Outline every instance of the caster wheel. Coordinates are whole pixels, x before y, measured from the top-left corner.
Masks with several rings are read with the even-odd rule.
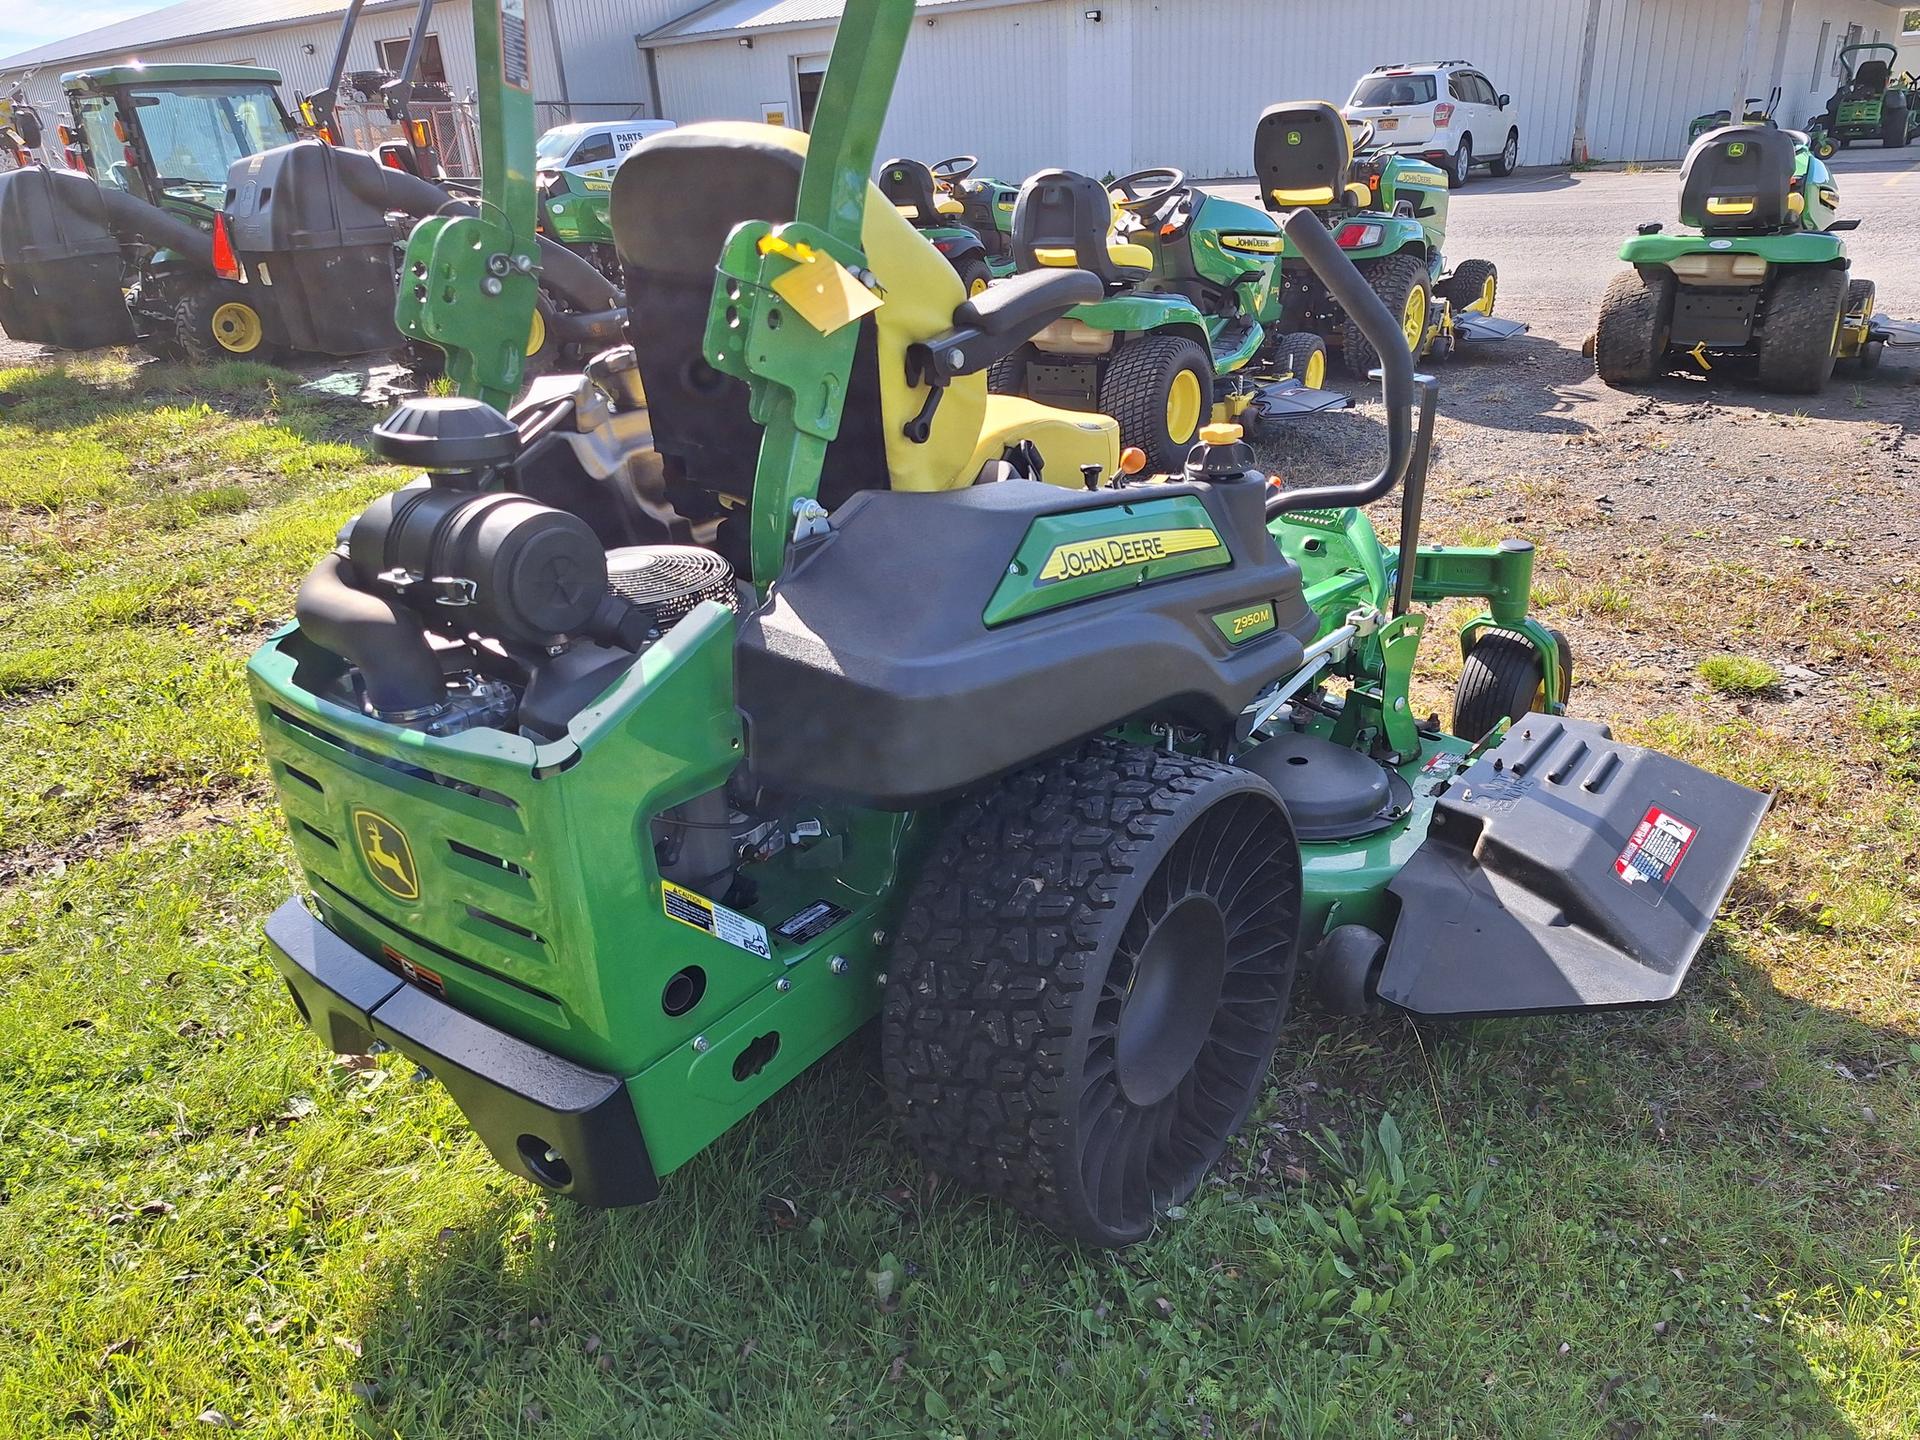
[[[1335,928],[1315,951],[1315,991],[1322,1005],[1334,1013],[1375,1019],[1385,1011],[1375,994],[1387,951],[1387,943],[1380,935],[1363,925],[1346,925]]]

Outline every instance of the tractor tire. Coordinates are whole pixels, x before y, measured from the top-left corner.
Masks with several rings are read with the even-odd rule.
[[[1609,386],[1629,386],[1649,384],[1665,371],[1677,281],[1665,266],[1629,269],[1615,276],[1603,297],[1594,338],[1595,374]]]
[[[914,883],[889,960],[880,1027],[885,1082],[894,1114],[928,1169],[1001,1200],[1062,1235],[1110,1248],[1148,1236],[1162,1213],[1194,1192],[1260,1095],[1291,997],[1300,927],[1300,850],[1283,804],[1258,776],[1216,763],[1099,737],[958,804]]]
[[[1463,135],[1460,144],[1449,163],[1447,175],[1447,185],[1450,190],[1464,188],[1470,180],[1474,157],[1471,135]]]
[[[1023,344],[990,364],[987,372],[989,393],[1012,395],[1025,395],[1025,374],[1027,365],[1032,353],[1031,347]]]
[[[231,282],[210,279],[185,288],[174,305],[174,341],[186,361],[201,366],[237,361],[271,363],[279,352],[266,338],[264,321],[245,288]]]
[[[1518,167],[1519,135],[1517,128],[1510,131],[1505,144],[1499,156],[1490,163],[1490,173],[1497,178],[1504,178],[1511,175]]]
[[[1897,110],[1883,103],[1880,138],[1884,149],[1904,148],[1908,142],[1908,113],[1905,108]]]
[[[1302,331],[1282,335],[1276,344],[1273,353],[1275,364],[1283,371],[1293,376],[1296,382],[1310,389],[1324,389],[1327,377],[1328,351],[1324,339],[1317,334]]]
[[[1473,744],[1485,738],[1504,719],[1514,721],[1545,706],[1546,698],[1544,667],[1533,645],[1524,636],[1508,631],[1490,630],[1482,633],[1464,660],[1455,692],[1451,733]],[[1569,655],[1564,642],[1560,641],[1563,675],[1570,676]]]
[[[1875,311],[1876,293],[1874,282],[1863,279],[1849,280],[1844,309],[1847,316],[1862,315],[1870,320]],[[1850,359],[1850,365],[1857,374],[1869,373],[1878,368],[1884,347],[1883,342],[1868,340]]]
[[[1445,299],[1456,316],[1484,299],[1485,303],[1482,313],[1492,316],[1497,299],[1498,283],[1497,267],[1491,262],[1475,258],[1461,263],[1438,288],[1441,297]]]
[[[1116,348],[1106,367],[1099,386],[1100,409],[1119,423],[1122,446],[1137,446],[1147,454],[1149,473],[1179,473],[1200,430],[1211,416],[1214,380],[1210,357],[1202,346],[1186,336],[1150,335]]]
[[[984,256],[976,254],[964,258],[955,263],[955,268],[968,298],[976,297],[984,291],[994,278]]]
[[[1762,386],[1780,393],[1810,394],[1820,392],[1831,377],[1836,364],[1839,332],[1844,316],[1847,282],[1846,271],[1825,267],[1791,266],[1782,268],[1767,297],[1757,349],[1757,376]]]
[[[1407,332],[1413,328],[1413,312],[1417,302],[1422,333],[1431,329],[1431,280],[1424,261],[1418,255],[1403,253],[1364,263],[1360,267],[1370,286]],[[1363,381],[1380,362],[1379,353],[1350,316],[1343,316],[1341,324],[1342,363],[1350,375]],[[1424,341],[1418,345],[1408,342],[1417,361],[1425,348]]]
[[[563,348],[554,330],[553,321],[558,311],[556,303],[545,290],[538,292],[524,357],[521,382],[523,386],[534,379],[553,372],[561,361]]]

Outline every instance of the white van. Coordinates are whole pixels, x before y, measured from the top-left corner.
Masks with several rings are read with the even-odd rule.
[[[633,120],[614,123],[575,123],[555,127],[541,135],[536,148],[536,171],[544,175],[565,171],[593,181],[609,182],[620,159],[646,137],[674,127],[675,122],[667,120]]]

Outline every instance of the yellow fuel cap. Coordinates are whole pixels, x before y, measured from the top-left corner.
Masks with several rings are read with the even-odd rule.
[[[1204,444],[1220,446],[1235,444],[1244,438],[1244,430],[1240,425],[1231,423],[1212,423],[1201,428],[1199,438]]]

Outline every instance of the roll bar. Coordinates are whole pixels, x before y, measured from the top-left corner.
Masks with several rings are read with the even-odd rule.
[[[1365,506],[1389,494],[1404,478],[1413,455],[1414,366],[1401,326],[1312,211],[1296,209],[1281,224],[1288,242],[1357,325],[1379,355],[1388,434],[1388,453],[1384,468],[1371,480],[1359,485],[1317,487],[1274,492],[1266,501],[1267,518],[1305,509],[1345,509]]]

